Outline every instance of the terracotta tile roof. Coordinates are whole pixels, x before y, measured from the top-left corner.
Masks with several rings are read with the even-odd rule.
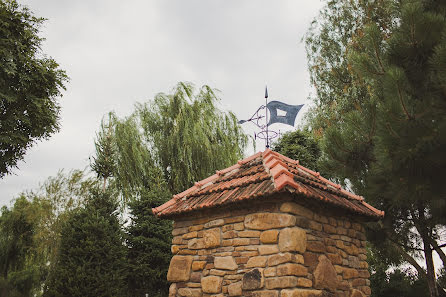
[[[152,209],[153,213],[160,217],[174,216],[196,210],[216,207],[245,200],[253,200],[257,198],[280,192],[294,193],[296,200],[303,197],[345,209],[351,212],[372,218],[378,218],[385,216],[383,212],[366,203],[363,198],[343,189],[338,185],[324,178],[318,173],[299,165],[299,161],[294,160],[268,149],[240,161],[228,168],[218,171],[213,175],[197,183],[192,187],[181,193],[173,196],[171,200],[158,207]]]

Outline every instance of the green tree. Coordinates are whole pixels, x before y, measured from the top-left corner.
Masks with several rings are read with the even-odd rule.
[[[166,202],[173,194],[181,192],[198,180],[206,178],[217,170],[231,165],[241,158],[247,143],[247,138],[238,125],[234,114],[220,111],[217,106],[218,99],[213,90],[206,85],[197,91],[190,83],[179,83],[170,94],[159,93],[152,102],[145,104],[138,104],[135,111],[131,116],[121,119],[111,112],[103,123],[96,142],[96,155],[93,160],[106,160],[103,166],[92,166],[98,175],[103,177],[101,168],[113,168],[107,188],[117,190],[129,208],[131,221],[127,229],[128,234],[127,238],[129,270],[128,288],[131,296],[148,293],[152,296],[167,296],[168,286],[166,275],[171,255],[170,249],[172,225],[170,221],[157,219],[151,212],[151,208]],[[112,144],[109,150],[104,150],[105,135],[109,135],[110,127]]]
[[[15,201],[14,206],[10,209],[4,206],[1,210],[0,223],[0,267],[1,271],[0,278],[0,291],[3,296],[32,296],[35,288],[39,281],[39,275],[38,264],[33,261],[36,258],[34,246],[34,237],[36,230],[36,222],[33,218],[33,214],[39,206],[29,201],[24,197],[20,197]]]
[[[103,178],[103,191],[105,191],[107,179],[113,176],[113,173],[115,169],[115,158],[114,156],[115,150],[113,146],[114,142],[113,143],[112,118],[115,116],[111,113],[109,113],[107,122],[104,118],[101,122],[100,130],[97,134],[95,142],[96,156],[97,157],[93,157],[93,161],[91,165],[92,170],[96,173],[98,178]]]
[[[74,170],[68,173],[61,171],[54,177],[50,177],[37,189],[21,193],[11,208],[3,207],[0,219],[0,260],[3,273],[3,280],[0,287],[9,288],[7,293],[0,296],[11,296],[18,294],[17,296],[31,296],[35,294],[39,294],[42,286],[45,282],[49,271],[55,262],[60,241],[61,229],[72,211],[82,205],[90,190],[96,186],[97,182],[93,179],[86,177],[84,171]]]
[[[446,148],[445,86],[446,48],[445,3],[436,1],[339,1],[334,4],[329,2],[319,23],[327,35],[313,31],[307,40],[313,82],[317,85],[317,94],[315,116],[310,120],[313,129],[323,135],[323,168],[341,179],[347,179],[353,190],[387,212],[383,222],[370,227],[371,236],[377,247],[386,247],[382,255],[390,258],[394,252],[417,269],[419,277],[427,280],[430,296],[438,296],[432,252],[437,252],[442,260],[446,258],[437,241],[441,236],[439,231],[445,223],[446,197],[441,177],[445,171],[444,152]],[[340,64],[345,68],[344,84],[336,75]],[[427,267],[425,271],[415,260],[418,255],[423,255]],[[357,14],[359,18],[343,18],[344,14],[348,15]],[[347,14],[352,5],[360,9]]]
[[[95,190],[91,194],[85,206],[74,212],[62,229],[61,238],[57,261],[51,271],[49,279],[44,288],[44,296],[96,296],[125,296],[126,264],[126,250],[123,244],[123,235],[117,211],[118,204],[111,197],[109,193]]]
[[[276,151],[294,160],[298,160],[301,165],[317,171],[319,170],[318,161],[321,156],[321,150],[320,145],[318,140],[312,132],[307,130],[296,130],[294,131],[285,133],[281,136],[277,142],[273,143],[272,150]]]
[[[25,7],[19,6],[15,0],[0,1],[0,121],[0,178],[11,172],[11,168],[16,167],[18,161],[22,159],[27,149],[31,147],[36,141],[48,138],[59,129],[59,118],[60,106],[57,100],[67,80],[65,72],[61,70],[55,60],[44,56],[41,50],[41,44],[44,39],[38,36],[40,25],[44,22],[44,18],[37,18]]]
[[[128,292],[128,296],[145,296],[146,293],[154,297],[162,297],[168,295],[169,284],[166,277],[171,257],[170,247],[171,241],[172,222],[168,220],[158,219],[152,214],[151,209],[160,205],[170,198],[170,194],[164,181],[162,179],[157,181],[153,181],[152,190],[146,192],[137,199],[130,201],[129,205],[131,222],[127,229],[128,265],[129,265]]]
[[[233,164],[243,156],[244,149],[247,144],[247,137],[242,131],[234,114],[230,112],[225,113],[219,110],[217,106],[218,98],[213,90],[207,85],[196,91],[191,83],[179,83],[171,95],[162,93],[155,96],[153,102],[137,105],[137,114],[151,153],[156,165],[160,167],[171,192],[178,193],[190,187],[194,182],[205,178],[213,174],[216,169],[224,168]]]

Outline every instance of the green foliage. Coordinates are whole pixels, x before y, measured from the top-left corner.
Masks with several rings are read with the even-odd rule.
[[[218,98],[210,87],[204,86],[197,91],[190,83],[179,83],[171,94],[158,93],[153,101],[146,104],[137,104],[134,114],[121,120],[113,113],[109,113],[107,121],[103,121],[96,142],[96,154],[92,167],[100,177],[111,177],[107,189],[119,192],[123,202],[127,204],[130,210],[131,221],[127,229],[126,243],[128,250],[129,277],[127,281],[129,296],[143,296],[147,293],[151,296],[168,296],[168,286],[166,277],[171,255],[170,249],[171,239],[171,221],[157,219],[151,212],[151,208],[158,206],[170,199],[172,194],[181,192],[197,181],[212,175],[216,170],[230,166],[240,159],[247,144],[247,137],[238,125],[234,114],[220,111],[217,106]]]
[[[372,292],[371,297],[391,297],[395,296],[408,297],[414,297],[425,296],[428,289],[425,280],[418,277],[412,270],[407,268],[403,269],[399,267],[391,265],[387,258],[380,255],[380,251],[372,247],[368,249],[367,260],[369,264],[370,280],[370,285]]]
[[[38,208],[37,203],[30,202],[23,196],[16,200],[14,206],[10,209],[4,206],[1,210],[0,223],[0,291],[3,296],[15,295],[16,296],[32,296],[33,290],[38,285],[39,277],[38,267],[40,263],[34,261],[36,257],[36,251],[34,247],[37,225],[35,220],[33,220],[33,214]]]
[[[66,221],[71,211],[79,207],[88,195],[90,189],[96,187],[96,181],[86,177],[83,171],[75,170],[68,173],[59,172],[57,176],[48,178],[37,190],[29,191],[22,193],[11,208],[3,207],[0,219],[0,265],[3,275],[0,284],[0,291],[4,290],[9,293],[0,296],[31,296],[39,293],[42,285],[46,280],[48,272],[56,261],[56,257],[59,246],[62,226]]]
[[[381,256],[392,257],[391,251],[397,251],[400,259],[408,262],[416,268],[420,277],[426,276],[431,296],[437,296],[432,255],[433,248],[442,257],[444,252],[434,248],[441,237],[440,230],[445,223],[446,195],[442,180],[446,169],[444,154],[446,150],[446,103],[445,86],[446,10],[445,3],[440,1],[357,1],[329,1],[307,39],[310,72],[317,91],[316,106],[309,120],[311,128],[322,136],[322,168],[341,180],[347,180],[352,189],[386,212],[386,218],[380,223],[372,226],[376,246],[387,246],[392,248],[381,250]],[[414,259],[420,255],[424,256],[427,267],[425,272]]]
[[[205,178],[213,174],[216,169],[224,168],[233,164],[242,157],[247,143],[247,137],[242,131],[234,114],[230,112],[226,113],[221,112],[216,106],[218,99],[214,90],[207,86],[204,86],[196,92],[192,84],[186,83],[179,83],[171,95],[162,93],[155,96],[154,101],[147,104],[137,105],[137,111],[145,137],[148,143],[155,162],[162,170],[170,190],[173,194],[180,192],[191,186],[194,182]]]
[[[272,149],[294,160],[298,160],[301,165],[306,167],[312,170],[318,171],[318,160],[321,155],[321,150],[320,145],[317,139],[312,132],[305,130],[296,130],[294,131],[285,133],[281,136],[277,142],[273,143]]]
[[[27,149],[39,140],[48,138],[59,129],[59,117],[60,107],[57,99],[61,94],[60,90],[64,88],[64,82],[68,80],[65,72],[59,69],[56,61],[43,55],[40,49],[43,39],[38,36],[40,26],[45,19],[35,17],[26,7],[19,6],[15,0],[0,1],[0,129],[0,178],[11,172],[11,168],[16,167],[18,161],[22,159]]]
[[[93,296],[97,297],[104,296],[124,296],[125,292],[126,264],[126,250],[123,244],[123,235],[117,213],[117,203],[110,197],[109,193],[96,190],[92,193],[85,206],[74,212],[62,229],[61,240],[57,261],[51,271],[49,280],[45,285],[44,296]]]
[[[98,178],[103,178],[103,188],[105,191],[106,182],[108,178],[113,176],[113,172],[115,171],[115,163],[113,142],[112,119],[113,115],[111,112],[109,115],[108,121],[102,120],[100,130],[97,134],[97,139],[95,140],[96,156],[97,157],[93,157],[93,162],[91,165],[92,170],[97,173]]]
[[[168,296],[169,284],[166,277],[171,257],[170,247],[171,243],[172,221],[159,219],[152,214],[151,209],[158,206],[171,197],[166,185],[161,183],[158,187],[151,191],[147,192],[138,199],[133,200],[129,203],[131,223],[127,228],[128,266],[129,264],[128,292],[128,296],[144,296],[147,292],[150,296],[157,297]]]

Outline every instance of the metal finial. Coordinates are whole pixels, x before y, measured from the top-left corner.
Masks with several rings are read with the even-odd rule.
[[[268,98],[268,94],[267,85],[265,88],[265,98]]]

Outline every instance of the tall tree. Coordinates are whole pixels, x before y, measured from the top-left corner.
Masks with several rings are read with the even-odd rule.
[[[438,296],[432,254],[434,250],[442,259],[446,259],[437,241],[441,235],[438,230],[445,224],[444,215],[446,211],[445,191],[440,177],[444,175],[446,164],[443,155],[446,148],[446,119],[445,90],[446,44],[445,3],[436,1],[415,1],[349,1],[329,2],[320,23],[326,35],[313,31],[307,41],[313,82],[317,85],[316,115],[311,122],[312,128],[323,135],[323,166],[341,179],[348,179],[355,191],[386,211],[386,216],[380,228],[371,235],[378,247],[387,247],[387,251],[397,252],[402,258],[416,268],[420,277],[426,278],[431,296]],[[352,5],[361,8],[351,14],[358,14],[358,19],[330,17],[346,13]],[[346,74],[342,84],[336,75],[338,68],[337,60],[341,60]],[[414,258],[421,252],[427,266],[425,272]]]
[[[272,149],[290,158],[295,160],[299,160],[299,163],[304,166],[317,171],[319,170],[318,161],[321,156],[321,150],[320,146],[319,141],[311,131],[305,130],[297,130],[285,133],[279,138],[277,142],[273,143]]]
[[[62,229],[61,240],[57,260],[51,272],[49,280],[45,285],[44,296],[81,296],[85,297],[92,296],[98,297],[125,296],[126,262],[126,251],[123,242],[123,235],[117,212],[118,205],[110,195],[97,189],[91,193],[91,196],[88,200],[86,206],[79,209],[72,215]]]
[[[49,177],[39,188],[21,193],[11,208],[3,207],[0,219],[0,264],[3,275],[4,286],[8,288],[8,294],[0,295],[11,296],[20,294],[16,296],[28,296],[39,295],[42,286],[45,282],[48,274],[56,260],[60,241],[61,229],[72,211],[82,205],[90,190],[98,185],[94,179],[86,177],[84,171],[74,170],[68,173],[61,171],[54,177]]]
[[[166,277],[171,257],[171,250],[170,252],[171,240],[172,222],[168,220],[158,219],[151,213],[151,209],[158,206],[166,201],[170,196],[167,186],[161,175],[154,175],[152,181],[151,190],[145,191],[140,197],[129,202],[130,217],[131,222],[127,228],[127,236],[126,244],[128,248],[128,263],[129,267],[128,274],[128,296],[144,296],[147,294],[154,297],[164,297],[168,295],[169,284]]]
[[[129,207],[131,220],[127,229],[126,243],[128,248],[129,275],[128,284],[128,291],[131,296],[148,293],[152,296],[167,296],[168,290],[166,275],[171,255],[170,247],[172,225],[170,221],[157,219],[151,212],[152,207],[158,206],[168,200],[173,194],[181,192],[198,180],[204,179],[216,170],[229,166],[241,158],[248,139],[239,127],[233,114],[220,111],[217,106],[218,99],[211,88],[204,86],[197,91],[190,83],[179,83],[170,94],[159,93],[151,103],[137,105],[134,114],[121,120],[113,112],[101,127],[96,143],[97,151],[94,160],[104,160],[105,166],[93,166],[98,176],[102,176],[102,168],[113,168],[108,188],[117,190]],[[110,150],[102,149],[104,141],[110,127],[112,143]]]
[[[1,208],[0,225],[0,292],[2,296],[18,296],[28,297],[32,296],[39,283],[39,263],[35,260],[36,256],[35,243],[35,235],[37,227],[37,221],[33,219],[33,215],[38,209],[37,203],[30,202],[26,198],[22,196],[15,201],[14,206],[9,209],[6,207]]]
[[[43,38],[39,37],[39,28],[45,19],[35,17],[30,10],[25,7],[19,6],[15,0],[0,1],[0,129],[0,178],[11,172],[11,169],[17,166],[17,162],[22,159],[27,149],[31,147],[36,141],[48,138],[59,129],[59,118],[60,106],[57,99],[60,95],[68,76],[60,69],[56,61],[43,55],[41,48]]]
[[[217,106],[218,99],[214,90],[207,86],[203,86],[197,92],[191,83],[179,83],[170,95],[161,93],[155,96],[153,102],[137,105],[137,112],[145,138],[156,163],[162,170],[170,190],[173,193],[178,193],[188,188],[196,181],[203,179],[212,174],[217,169],[226,167],[234,163],[243,156],[243,152],[247,142],[247,137],[242,131],[234,114],[230,112],[225,113],[219,110]]]

